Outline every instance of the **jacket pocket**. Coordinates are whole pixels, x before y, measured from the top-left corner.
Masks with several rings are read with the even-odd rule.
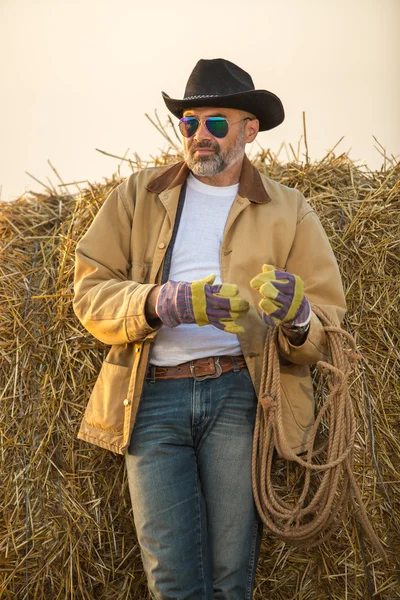
[[[94,428],[108,431],[114,434],[122,434],[124,427],[124,414],[125,410],[124,403],[128,390],[131,370],[129,367],[114,364],[104,361],[84,414],[84,419],[89,426]]]
[[[315,405],[313,389],[309,366],[295,364],[285,365],[281,364],[281,391],[282,407],[286,417],[287,429],[299,427],[302,431],[308,429],[314,423],[314,413]]]

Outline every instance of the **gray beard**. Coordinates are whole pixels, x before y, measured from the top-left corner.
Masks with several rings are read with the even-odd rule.
[[[236,140],[234,145],[230,146],[225,152],[221,152],[218,147],[211,144],[204,145],[197,144],[196,149],[202,147],[209,147],[215,151],[208,156],[200,156],[199,158],[195,159],[191,151],[184,149],[184,158],[190,170],[196,175],[208,177],[212,177],[229,168],[244,156],[244,127],[242,127],[241,131]]]

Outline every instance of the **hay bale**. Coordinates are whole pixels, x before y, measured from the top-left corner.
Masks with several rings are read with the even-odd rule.
[[[0,511],[0,598],[120,600],[148,597],[135,533],[123,457],[77,440],[76,434],[88,399],[108,347],[91,337],[80,324],[72,311],[74,248],[109,192],[123,180],[115,174],[103,184],[89,185],[75,195],[30,194],[11,203],[0,203],[1,277],[0,370],[1,412]],[[309,551],[287,546],[265,532],[257,574],[255,598],[314,600],[370,598],[400,599],[399,571],[400,529],[400,450],[398,440],[400,428],[399,368],[400,348],[399,294],[400,290],[399,242],[400,236],[400,165],[392,161],[381,170],[372,172],[355,164],[345,153],[337,157],[331,152],[319,162],[281,162],[269,151],[261,151],[252,162],[269,177],[302,191],[318,213],[333,246],[343,277],[349,311],[344,325],[356,336],[363,359],[355,369],[350,388],[359,424],[356,447],[357,478],[371,520],[391,559],[385,565],[366,540],[353,513],[344,521],[340,535]],[[177,156],[168,152],[154,160],[154,165],[177,161]],[[289,481],[286,464],[278,465],[284,481]]]

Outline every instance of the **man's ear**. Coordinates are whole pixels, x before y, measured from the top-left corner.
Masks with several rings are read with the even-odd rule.
[[[245,131],[245,139],[246,143],[250,143],[253,142],[257,135],[259,131],[259,122],[258,118],[253,120],[249,121],[246,122]]]

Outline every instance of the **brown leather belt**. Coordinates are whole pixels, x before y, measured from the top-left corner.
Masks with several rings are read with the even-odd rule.
[[[166,367],[149,364],[146,376],[147,380],[158,379],[169,379],[193,377],[196,380],[201,381],[210,378],[217,378],[222,374],[237,369],[246,368],[246,363],[243,356],[234,356],[224,355],[222,356],[201,358],[186,362],[176,366]]]

